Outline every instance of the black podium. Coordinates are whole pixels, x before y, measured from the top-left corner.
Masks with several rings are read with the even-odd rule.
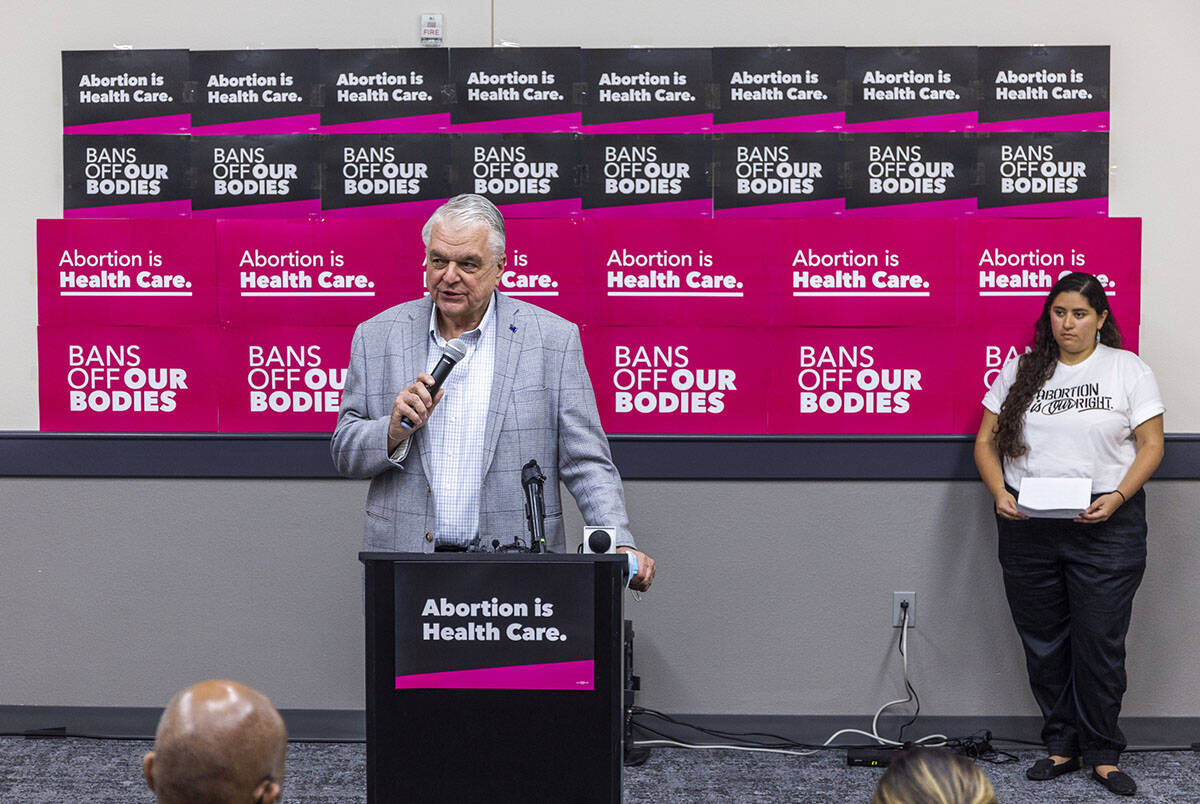
[[[368,802],[620,802],[622,776],[622,614],[625,555],[548,555],[473,553],[360,553],[366,584],[366,718]]]

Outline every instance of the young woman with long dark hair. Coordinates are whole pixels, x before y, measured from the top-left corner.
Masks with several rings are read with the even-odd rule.
[[[1062,276],[1047,296],[1029,352],[1007,362],[983,400],[983,418],[975,443],[975,464],[994,501],[1006,595],[1024,648],[1032,692],[1044,716],[1042,737],[1050,754],[1026,770],[1030,780],[1046,781],[1089,764],[1094,779],[1115,794],[1133,795],[1136,782],[1116,766],[1126,743],[1117,723],[1126,683],[1125,644],[1134,595],[1146,567],[1145,485],[1163,456],[1163,406],[1153,373],[1137,355],[1121,349],[1121,336],[1101,283],[1091,274],[1076,272]],[[1092,479],[1092,503],[1074,519],[1027,518],[1015,501],[1024,477],[1076,477]]]

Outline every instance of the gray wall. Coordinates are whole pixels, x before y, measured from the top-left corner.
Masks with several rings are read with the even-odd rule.
[[[1200,173],[1200,110],[1187,93],[1200,77],[1200,4],[1187,0],[1134,3],[1057,0],[820,3],[772,0],[751,3],[627,2],[549,5],[531,0],[501,0],[446,3],[310,2],[23,2],[0,0],[4,29],[0,60],[10,118],[0,135],[6,157],[0,227],[6,293],[0,299],[0,429],[36,429],[36,299],[34,218],[61,216],[59,51],[126,43],[141,47],[329,47],[414,45],[418,12],[444,11],[448,45],[481,47],[502,39],[528,45],[1112,44],[1112,214],[1144,217],[1143,355],[1157,370],[1168,406],[1169,432],[1200,431],[1200,368],[1184,355],[1200,353],[1200,330],[1184,301],[1199,296],[1200,208],[1193,184]],[[634,482],[627,485],[634,530],[662,567],[652,594],[630,604],[646,704],[669,711],[802,714],[867,713],[901,691],[890,616],[892,590],[916,590],[918,626],[912,641],[912,674],[928,714],[1034,714],[1000,587],[985,493],[976,483],[839,482],[835,483]],[[18,479],[0,480],[0,704],[156,706],[182,685],[202,677],[232,676],[262,689],[284,708],[356,708],[363,700],[358,544],[363,485],[356,482]],[[1199,555],[1191,530],[1200,515],[1196,481],[1151,483],[1151,561],[1130,634],[1128,716],[1200,716],[1198,587],[1190,580]]]
[[[929,715],[1026,715],[1034,713],[994,559],[994,533],[982,487],[969,482],[630,482],[627,487],[631,515],[642,541],[662,565],[652,592],[625,607],[636,628],[636,670],[643,678],[645,704],[668,711],[701,713],[864,714],[902,692],[891,618],[892,590],[917,591],[917,626],[911,642],[912,677]],[[357,553],[363,483],[346,481],[7,480],[0,480],[5,529],[0,549],[0,704],[159,706],[181,685],[201,677],[232,676],[267,691],[281,707],[358,708],[363,702],[361,592]],[[1200,550],[1192,532],[1199,483],[1162,481],[1150,487],[1151,558],[1130,636],[1128,716],[1200,716],[1196,668],[1200,663],[1200,592],[1192,581]],[[580,532],[578,512],[571,512],[570,532]]]

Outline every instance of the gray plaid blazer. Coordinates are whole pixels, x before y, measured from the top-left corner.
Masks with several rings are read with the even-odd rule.
[[[522,465],[535,458],[545,474],[546,539],[551,552],[566,550],[559,480],[573,495],[587,524],[616,526],[616,544],[633,546],[619,473],[614,466],[584,362],[578,327],[561,317],[496,292],[496,359],[487,417],[478,531],[485,546],[496,538],[506,545],[519,535],[528,541],[521,476]],[[426,369],[432,300],[428,296],[390,308],[357,327],[337,422],[330,451],[338,471],[346,477],[371,479],[366,502],[364,551],[430,552],[434,549],[435,514],[428,468],[429,448],[423,430],[417,430],[401,468],[387,460],[387,430],[394,397]]]

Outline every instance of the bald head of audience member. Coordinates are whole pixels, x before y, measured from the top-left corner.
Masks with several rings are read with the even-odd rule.
[[[176,694],[168,704],[157,727],[154,749],[143,757],[143,770],[147,783],[161,804],[271,804],[279,799],[284,772],[287,734],[282,718],[267,697],[252,689],[233,681],[211,680],[193,685]]]

